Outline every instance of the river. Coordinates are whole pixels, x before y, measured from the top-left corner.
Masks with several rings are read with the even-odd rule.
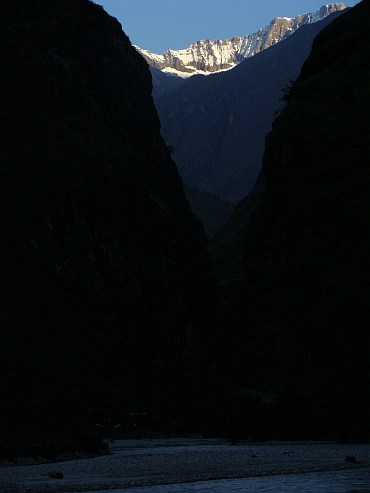
[[[0,470],[0,493],[76,493],[81,492],[118,493],[207,493],[211,492],[254,493],[370,493],[370,446],[366,444],[316,443],[246,443],[232,444],[225,440],[206,440],[199,438],[171,438],[154,440],[118,440],[110,445],[111,454],[90,458],[83,457],[54,463],[5,464]],[[63,479],[50,478],[50,471],[61,471]]]
[[[221,493],[229,492],[232,493],[370,493],[370,468],[363,469],[329,472],[321,472],[298,474],[280,475],[265,477],[248,478],[227,480],[206,481],[186,484],[164,485],[131,488],[114,490],[115,493]],[[112,493],[112,490],[100,490],[100,493]]]

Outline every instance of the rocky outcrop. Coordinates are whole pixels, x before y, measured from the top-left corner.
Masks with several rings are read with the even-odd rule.
[[[183,50],[168,50],[159,56],[139,47],[135,47],[143,56],[151,66],[169,73],[174,73],[182,77],[187,77],[196,73],[205,74],[228,70],[244,60],[268,48],[289,36],[302,26],[322,20],[329,15],[345,8],[344,3],[333,3],[335,4],[324,5],[318,12],[302,14],[294,18],[277,17],[266,27],[253,34],[241,37],[237,36],[230,39],[218,40],[203,40],[192,43],[189,47]]]
[[[179,398],[180,379],[208,330],[212,303],[204,232],[200,223],[191,212],[176,167],[160,134],[160,123],[151,97],[152,81],[148,65],[132,46],[117,21],[106,14],[102,8],[87,0],[66,0],[60,3],[41,0],[9,1],[2,3],[1,28],[2,68],[1,257],[2,326],[1,335],[1,377],[3,424],[7,434],[21,428],[25,441],[30,428],[36,433],[58,423],[62,431],[74,422],[98,420],[96,409],[104,409],[103,414],[162,407],[175,388]]]
[[[49,471],[48,474],[49,478],[56,479],[63,479],[63,473],[60,471]]]

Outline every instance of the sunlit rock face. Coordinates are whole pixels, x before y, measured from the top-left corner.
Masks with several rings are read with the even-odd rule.
[[[240,62],[264,50],[286,38],[302,26],[322,20],[329,15],[346,7],[342,2],[326,5],[314,13],[305,13],[294,18],[276,17],[269,25],[255,33],[243,37],[236,36],[230,39],[218,40],[203,40],[192,43],[188,48],[181,50],[167,50],[161,56],[139,47],[135,47],[144,57],[150,65],[163,71],[185,77],[200,73],[207,74],[231,69]]]
[[[343,11],[338,11],[320,21],[303,26],[286,39],[255,55],[246,59],[231,70],[205,76],[196,75],[166,93],[155,101],[161,123],[161,132],[167,144],[175,148],[174,159],[185,183],[206,192],[218,195],[224,199],[234,203],[244,198],[254,185],[261,167],[266,133],[271,129],[274,113],[282,107],[282,90],[299,75],[300,68],[309,54],[313,40],[323,27],[339,16],[343,15]],[[183,80],[178,77],[166,77],[170,79]]]

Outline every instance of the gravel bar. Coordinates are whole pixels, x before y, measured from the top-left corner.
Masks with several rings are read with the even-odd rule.
[[[115,442],[110,446],[111,454],[87,459],[80,458],[56,463],[38,463],[30,465],[3,463],[0,469],[0,493],[11,493],[83,492],[162,484],[182,483],[215,479],[223,479],[338,470],[350,468],[370,467],[370,446],[365,444],[303,443],[242,443],[234,445],[222,440],[184,439],[177,438],[154,440],[124,440]],[[56,479],[48,476],[52,471],[63,473],[63,479]]]

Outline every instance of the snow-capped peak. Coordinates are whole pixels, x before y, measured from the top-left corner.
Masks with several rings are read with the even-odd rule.
[[[187,48],[179,50],[168,50],[161,54],[152,53],[137,46],[135,47],[147,61],[150,65],[170,74],[186,77],[199,73],[206,75],[213,73],[230,69],[242,61],[277,43],[290,35],[303,25],[320,21],[332,13],[346,8],[342,2],[323,5],[317,12],[302,14],[294,18],[282,17],[276,17],[264,28],[253,34],[241,37],[237,36],[230,39],[218,40],[201,40],[193,43]]]

